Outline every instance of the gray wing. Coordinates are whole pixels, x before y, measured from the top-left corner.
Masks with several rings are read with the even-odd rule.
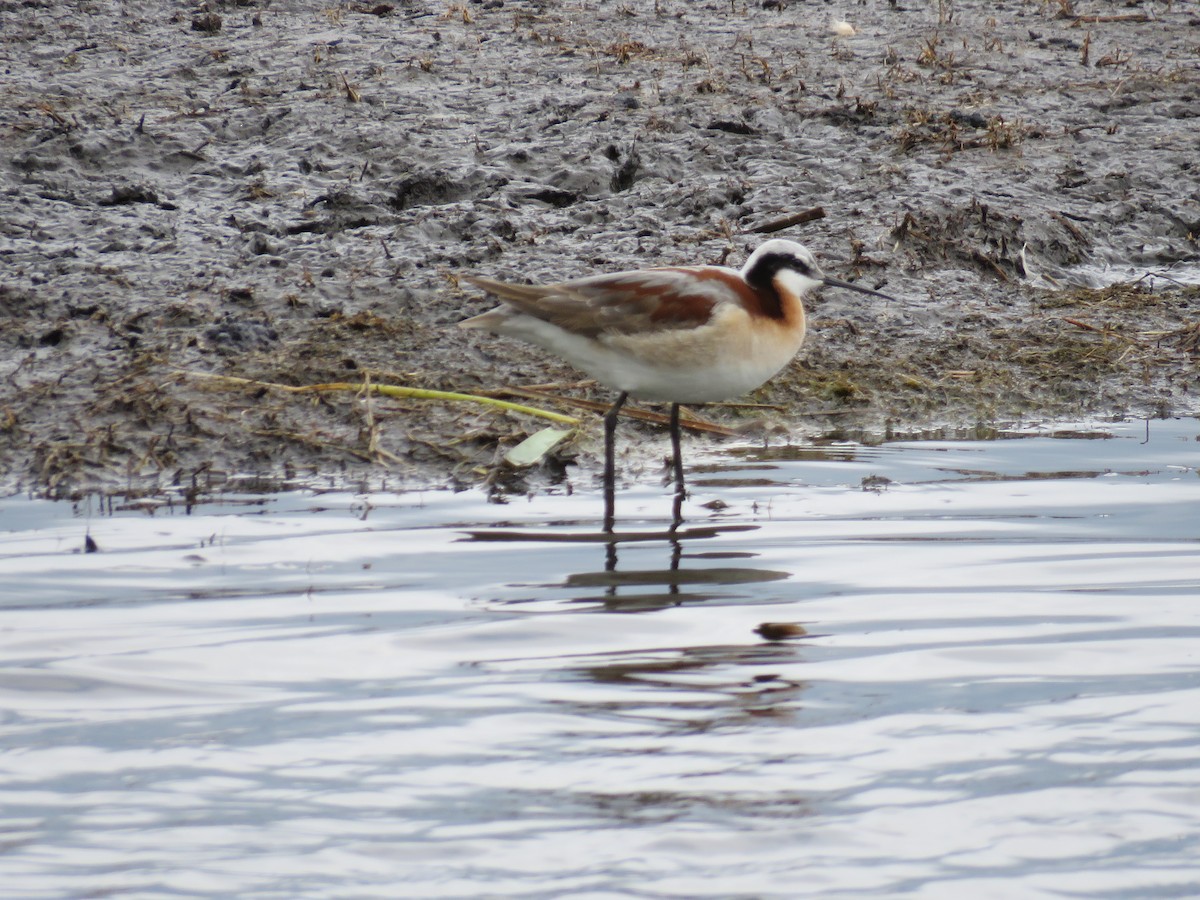
[[[517,285],[483,277],[463,276],[463,280],[505,301],[521,313],[541,319],[570,332],[583,335],[649,333],[654,331],[697,327],[708,322],[720,298],[711,281],[716,275],[699,281],[695,276],[696,271],[725,272],[715,266],[701,269],[665,268],[596,276],[549,285]]]

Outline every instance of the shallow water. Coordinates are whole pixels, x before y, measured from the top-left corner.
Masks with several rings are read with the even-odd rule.
[[[358,496],[307,491],[122,510],[11,499],[0,505],[0,895],[27,898],[95,896],[402,897],[1156,897],[1200,895],[1200,424],[1194,419],[1107,425],[987,442],[920,442],[712,452],[694,457],[687,524],[676,542],[659,536],[618,545],[615,559],[590,537],[601,511],[593,489],[493,503],[477,492]],[[671,500],[658,485],[638,485],[618,495],[622,532],[662,532]],[[763,622],[800,622],[808,635],[771,643],[753,632]]]

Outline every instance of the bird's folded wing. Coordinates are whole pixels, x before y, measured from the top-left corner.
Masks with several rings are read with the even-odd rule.
[[[463,276],[463,280],[506,301],[521,312],[548,322],[573,333],[589,336],[604,334],[648,334],[657,331],[700,327],[709,321],[717,301],[712,293],[695,284],[682,270],[660,269],[591,277],[551,285],[518,285],[483,277]]]

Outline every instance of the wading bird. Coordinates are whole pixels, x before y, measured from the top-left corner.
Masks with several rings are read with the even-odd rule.
[[[467,275],[461,279],[504,301],[499,307],[459,323],[461,328],[480,329],[532,343],[560,357],[619,394],[605,416],[605,532],[612,532],[615,519],[615,432],[619,411],[629,397],[671,403],[670,423],[675,487],[675,528],[680,524],[684,485],[679,418],[680,405],[733,399],[758,387],[787,365],[802,345],[807,329],[802,299],[807,292],[824,284],[891,299],[885,294],[824,275],[807,247],[788,240],[772,239],[757,247],[740,270],[712,265],[662,267],[592,276],[546,285],[523,285]]]

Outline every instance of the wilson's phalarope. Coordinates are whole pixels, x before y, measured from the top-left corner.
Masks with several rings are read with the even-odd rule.
[[[679,421],[679,405],[726,400],[752,391],[785,367],[801,347],[807,329],[802,296],[823,284],[892,299],[876,291],[824,275],[807,247],[792,241],[774,238],[757,247],[740,270],[714,265],[663,267],[592,276],[546,285],[518,285],[481,277],[463,276],[465,281],[505,301],[502,306],[459,323],[460,327],[484,330],[529,342],[557,355],[619,394],[605,416],[605,530],[611,532],[614,524],[615,467],[614,454],[615,430],[619,411],[629,397],[671,403],[670,425],[676,490],[675,523],[678,527],[684,490]]]

